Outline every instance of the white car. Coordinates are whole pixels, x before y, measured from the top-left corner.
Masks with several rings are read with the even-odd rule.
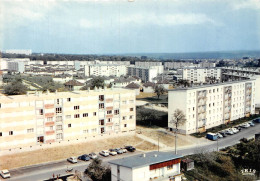
[[[93,152],[89,154],[89,156],[92,160],[93,159],[97,158],[97,155]]]
[[[250,124],[246,123],[243,123],[241,126],[241,127],[246,128],[250,127]]]
[[[11,177],[10,172],[6,169],[0,171],[1,176],[5,179],[6,178],[10,178]]]
[[[128,151],[124,148],[121,148],[124,154],[125,153]]]
[[[75,156],[69,158],[66,160],[72,163],[77,163],[78,162],[77,157],[73,157]]]
[[[110,149],[109,152],[109,154],[113,156],[117,155],[117,153],[115,149]]]
[[[99,154],[105,157],[109,156],[109,151],[105,150],[101,150],[103,151],[99,152]]]
[[[226,134],[233,135],[234,133],[232,130],[228,129],[226,129],[225,132]]]
[[[230,130],[235,134],[239,132],[239,130],[235,128],[231,128],[228,130]]]

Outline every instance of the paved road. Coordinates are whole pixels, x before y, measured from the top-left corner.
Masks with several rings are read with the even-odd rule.
[[[85,162],[81,161],[76,164],[71,164],[64,160],[54,163],[43,164],[30,167],[15,169],[10,170],[12,178],[5,180],[14,181],[41,181],[52,177],[53,173],[56,175],[58,174],[63,175],[68,174],[64,171],[68,168],[66,166],[73,167],[74,170],[83,171],[87,168],[89,162]],[[204,151],[215,151],[218,149],[233,145],[239,142],[240,139],[245,138],[249,138],[254,137],[255,134],[260,132],[260,124],[255,124],[257,126],[244,129],[240,132],[234,135],[231,135],[227,137],[223,138],[218,141],[214,141],[201,145],[191,146],[193,147],[178,150],[178,154],[184,155],[188,155]],[[106,163],[111,160],[124,157],[130,156],[136,154],[140,154],[140,151],[136,151],[135,153],[126,153],[122,155],[110,156],[106,158],[102,158],[104,163]],[[174,150],[168,150],[171,152]]]

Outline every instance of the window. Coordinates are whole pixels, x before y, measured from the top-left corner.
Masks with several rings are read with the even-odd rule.
[[[99,120],[99,125],[104,125],[104,119],[100,119],[102,120]]]
[[[58,133],[56,136],[56,139],[62,139],[62,133]]]
[[[126,120],[126,116],[124,116],[123,115],[122,120]]]
[[[79,110],[79,106],[74,106],[74,110]]]
[[[114,114],[117,115],[119,114],[119,110],[114,110]]]
[[[93,112],[93,116],[96,116],[96,112]]]
[[[112,122],[112,118],[108,118],[108,122]]]
[[[56,101],[56,104],[60,104],[60,100],[58,98]]]
[[[13,131],[9,131],[9,135],[13,135]]]
[[[126,101],[122,101],[122,104],[126,104],[127,102]]]
[[[133,119],[133,118],[132,114],[130,117],[129,115],[129,119]]]
[[[130,111],[133,111],[134,109],[135,108],[130,108]]]
[[[62,109],[63,108],[60,107],[56,108],[56,113],[62,113]]]
[[[68,128],[72,127],[71,126],[71,124],[68,124]]]
[[[84,135],[85,134],[88,133],[88,130],[83,130]]]
[[[88,113],[83,113],[83,117],[88,117]]]
[[[71,102],[71,98],[67,98],[67,102]]]
[[[0,132],[0,136],[2,136],[2,132]]]
[[[80,118],[80,114],[76,114],[75,113],[74,118]]]
[[[39,115],[43,115],[43,109],[39,109]]]
[[[99,95],[99,101],[104,101],[104,95]]]
[[[57,132],[59,130],[62,130],[62,125],[57,125],[56,128]]]
[[[107,111],[107,114],[112,114],[112,110],[108,110],[110,111]]]
[[[99,105],[99,109],[104,109],[104,103],[100,103]]]
[[[124,127],[127,127],[127,124],[124,124]]]
[[[27,133],[31,133],[34,132],[34,129],[32,128],[28,129],[27,128]]]
[[[71,115],[66,115],[66,119],[71,119]],[[57,120],[57,117],[56,118]]]
[[[53,121],[53,117],[47,117],[47,121]]]
[[[173,165],[168,165],[167,168],[167,170],[169,170],[173,169]]]
[[[98,130],[95,128],[90,131],[93,133],[94,133]]]

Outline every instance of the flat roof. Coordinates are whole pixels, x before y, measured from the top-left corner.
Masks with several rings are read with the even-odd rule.
[[[155,164],[172,160],[180,158],[182,158],[182,156],[181,155],[177,155],[172,152],[162,152],[154,151],[152,152],[146,153],[123,158],[110,161],[108,162],[111,164],[117,165],[129,168],[137,168],[151,165]],[[145,158],[143,155],[145,154]]]
[[[167,91],[174,91],[187,90],[198,89],[202,88],[211,87],[225,85],[235,84],[236,83],[249,82],[253,80],[256,80],[254,79],[246,79],[248,80],[233,81],[220,83],[212,84],[208,84],[202,85],[191,87],[178,88],[170,90]]]

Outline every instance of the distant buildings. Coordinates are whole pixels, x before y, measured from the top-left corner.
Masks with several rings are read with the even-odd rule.
[[[202,60],[202,61],[196,64],[192,62],[186,61],[178,61],[168,62],[164,62],[164,69],[173,69],[190,68],[212,68],[216,67],[216,63],[214,62],[209,61],[205,60]]]
[[[136,155],[115,160],[109,161],[111,168],[111,180],[114,181],[122,180],[125,181],[157,181],[155,180],[164,181],[181,181],[181,177],[182,175],[180,165],[182,156],[178,155],[168,152],[159,152],[153,151],[155,152],[150,152]]]
[[[29,147],[37,145],[61,142],[61,143],[76,140],[94,139],[95,136],[102,135],[105,137],[110,134],[134,131],[136,127],[135,93],[135,91],[124,89],[99,89],[92,91],[64,92],[62,93],[51,93],[31,95],[3,96],[0,95],[0,150]]]
[[[197,132],[204,131],[209,128],[230,122],[239,118],[250,115],[255,113],[255,97],[257,93],[256,90],[256,80],[244,80],[240,81],[229,82],[217,84],[212,84],[195,87],[184,88],[172,90],[168,92],[168,127],[172,130],[174,129],[174,125],[172,123],[172,117],[176,109],[182,110],[186,117],[186,123],[180,127],[181,132],[185,134],[189,134]]]
[[[21,50],[17,49],[12,49],[8,50],[5,50],[4,53],[14,54],[18,54],[31,55],[32,54],[32,50],[28,50],[20,49]]]
[[[209,79],[214,79],[216,83],[217,81],[220,82],[221,80],[221,69],[219,68],[182,68],[184,69],[180,69],[179,68],[178,73],[183,76],[182,77],[183,80],[187,80],[191,83],[203,83],[210,82]]]
[[[157,77],[160,74],[158,70],[160,68],[157,66],[152,66],[147,68],[145,67],[129,66],[127,68],[127,75],[131,76],[135,76],[140,77],[143,82],[148,82],[148,81],[152,82],[153,78]]]
[[[117,76],[115,77],[125,76],[127,73],[127,69],[125,65],[115,64],[97,64],[95,65],[85,65],[84,68],[84,76]]]

